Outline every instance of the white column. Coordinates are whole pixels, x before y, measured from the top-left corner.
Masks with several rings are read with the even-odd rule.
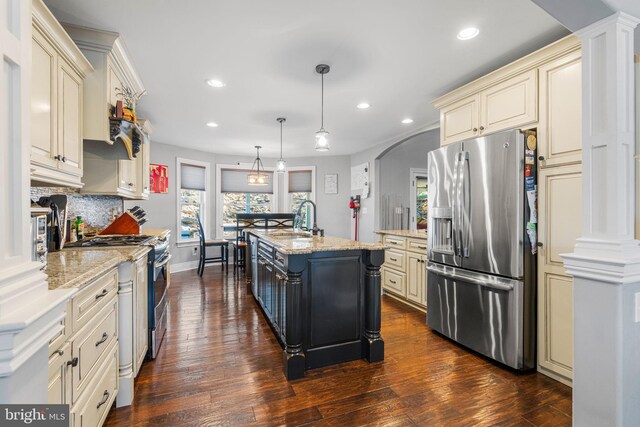
[[[44,274],[40,271],[41,265],[31,261],[30,250],[29,164],[30,138],[31,22],[31,0],[2,0],[0,9],[0,105],[0,403],[47,403],[47,385],[48,345],[50,338],[62,329],[60,322],[64,315],[65,304],[70,291],[48,292]]]
[[[575,33],[582,39],[583,102],[583,236],[576,242],[575,253],[563,255],[566,269],[574,278],[574,344],[573,421],[575,426],[615,426],[640,425],[640,325],[636,313],[636,295],[640,299],[640,245],[634,238],[635,182],[634,163],[635,139],[635,105],[633,51],[633,31],[640,20],[619,12]]]

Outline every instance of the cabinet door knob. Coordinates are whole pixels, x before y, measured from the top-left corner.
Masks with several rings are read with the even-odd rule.
[[[541,242],[537,242],[536,245],[538,247],[543,247],[543,243]]]
[[[538,157],[539,162],[540,161],[544,161],[545,159],[545,157],[541,155]]]
[[[55,160],[59,160],[61,159],[60,156],[61,155],[57,155],[52,158]]]
[[[478,130],[479,129],[475,127],[472,129],[475,134]]]
[[[129,184],[128,182],[128,186],[132,187],[134,184],[130,182]]]
[[[485,130],[484,126],[480,126],[479,130],[481,131]]]
[[[64,162],[66,162],[66,157],[64,156],[60,159]]]
[[[70,366],[75,367],[77,366],[79,361],[78,357],[75,357],[66,363],[68,364],[66,365]]]

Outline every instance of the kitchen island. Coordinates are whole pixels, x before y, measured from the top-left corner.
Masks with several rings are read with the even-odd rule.
[[[312,236],[306,233],[289,230],[253,230],[246,230],[248,238],[251,290],[257,303],[261,308],[284,349],[284,371],[288,380],[304,377],[305,370],[364,358],[370,362],[382,361],[384,357],[384,343],[380,334],[381,312],[381,284],[380,267],[384,261],[384,245],[364,243],[341,238]]]

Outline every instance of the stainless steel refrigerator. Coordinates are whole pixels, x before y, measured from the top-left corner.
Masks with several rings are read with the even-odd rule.
[[[427,322],[431,328],[467,347],[513,368],[523,370],[535,367],[535,307],[536,266],[535,261],[535,144],[526,145],[525,136],[520,130],[511,130],[447,145],[428,154],[428,198],[430,206],[428,215]]]

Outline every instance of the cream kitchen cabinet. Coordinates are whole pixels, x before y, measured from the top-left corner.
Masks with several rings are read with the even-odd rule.
[[[145,359],[148,348],[148,277],[147,257],[145,256],[136,261],[136,278],[134,299],[135,309],[133,318],[135,323],[134,328],[134,375],[137,375]]]
[[[33,26],[32,39],[32,76],[31,107],[32,117],[31,140],[31,180],[37,183],[75,187],[82,187],[81,179],[83,172],[83,81],[94,69],[41,0],[33,0],[32,17]]]
[[[70,405],[70,416],[74,426],[84,425],[91,427],[101,426],[118,392],[118,344],[119,340],[118,317],[118,273],[114,267],[77,291],[69,301],[65,318],[61,322],[63,327],[62,332],[50,341],[48,399],[49,403]]]
[[[408,279],[407,286],[407,299],[412,302],[421,306],[426,306],[426,285],[427,281],[426,276],[426,265],[427,259],[426,255],[423,255],[407,252],[407,275]]]
[[[537,254],[538,265],[538,370],[569,385],[572,377],[573,355],[573,279],[566,274],[561,254],[573,252],[576,239],[581,235],[582,203],[582,185],[581,164],[577,164],[543,169],[539,172],[538,230],[540,246]]]
[[[441,133],[441,145],[443,145],[477,136],[479,125],[479,94],[474,94],[458,101],[442,109],[440,113]]]
[[[513,77],[470,96],[468,96],[441,109],[441,145],[447,144],[510,128],[521,127],[537,121],[537,70],[531,70],[525,73]]]
[[[426,268],[426,234],[419,232],[386,230],[377,232],[381,237],[382,243],[389,247],[385,251],[385,261],[382,267],[382,286],[384,293],[409,305],[420,310],[424,311],[426,307],[426,285],[427,281]]]
[[[540,87],[540,115],[538,127],[538,152],[541,168],[552,167],[563,164],[580,163],[582,154],[581,56],[581,51],[576,51],[545,64],[539,68]]]

